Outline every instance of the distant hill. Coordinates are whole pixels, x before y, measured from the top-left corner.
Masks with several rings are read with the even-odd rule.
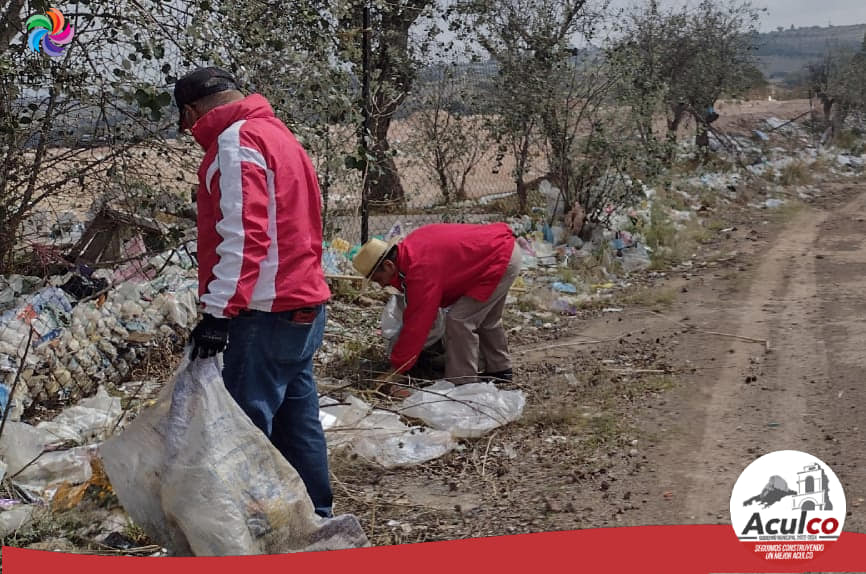
[[[793,79],[805,66],[823,56],[830,46],[837,45],[856,49],[862,44],[866,28],[866,24],[845,26],[815,27],[785,29],[761,34],[757,54],[760,61],[759,67],[769,80],[779,82]]]

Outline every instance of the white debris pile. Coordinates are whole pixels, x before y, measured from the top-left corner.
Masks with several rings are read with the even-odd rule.
[[[158,335],[172,335],[175,327],[190,328],[196,319],[197,280],[191,259],[174,255],[173,260],[179,263],[165,266],[160,276],[150,280],[139,279],[125,282],[105,294],[104,298],[75,304],[75,298],[56,286],[44,287],[33,293],[17,297],[13,307],[0,315],[0,383],[10,384],[25,354],[26,358],[17,395],[35,400],[67,399],[90,394],[97,385],[104,382],[117,382],[141,356],[134,346]],[[161,269],[166,260],[165,256],[157,256],[148,261],[151,267]],[[24,353],[32,327],[33,337],[30,352]],[[60,284],[65,279],[59,276],[54,282]]]
[[[110,396],[104,388],[100,387],[95,396],[81,401],[76,405],[65,409],[52,420],[42,422],[34,426],[21,422],[7,422],[0,437],[0,461],[6,473],[17,487],[26,491],[30,497],[36,500],[51,500],[56,489],[64,483],[79,484],[86,482],[92,477],[91,460],[96,444],[108,437],[119,424],[123,413],[119,398]]]

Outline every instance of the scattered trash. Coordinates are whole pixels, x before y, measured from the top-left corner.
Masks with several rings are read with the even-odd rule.
[[[619,313],[623,311],[623,309],[619,308],[605,308],[601,311],[604,313]]]
[[[753,132],[752,132],[756,139],[757,139],[765,142],[770,140],[769,135],[762,131],[758,130],[753,130]]]
[[[77,483],[66,481],[59,485],[51,497],[51,509],[56,512],[73,509],[82,504],[86,498],[95,502],[101,507],[105,506],[107,500],[115,498],[114,491],[109,481],[101,462],[96,456],[90,457],[91,475],[85,482]]]
[[[28,400],[69,399],[88,395],[101,383],[119,381],[141,357],[132,343],[145,343],[157,336],[175,335],[171,326],[190,328],[196,319],[197,280],[193,262],[189,256],[164,254],[152,258],[145,267],[153,270],[159,265],[163,272],[159,277],[145,281],[128,281],[114,287],[97,300],[76,304],[76,298],[62,288],[49,286],[21,296],[0,316],[0,383],[11,384],[23,356],[31,327],[34,331],[33,345],[28,354],[15,399],[26,406]],[[60,278],[58,283],[81,296],[104,284],[96,271],[87,284],[82,280],[70,284],[71,278]]]
[[[836,161],[840,166],[847,167],[851,167],[860,168],[864,167],[864,158],[860,156],[855,156],[840,154],[836,156]]]
[[[350,395],[342,404],[323,396],[320,413],[328,438],[328,448],[334,451],[348,449],[358,456],[376,463],[387,469],[416,465],[442,456],[457,446],[449,432],[416,426],[410,427],[403,423],[397,413],[375,409],[360,399]]]
[[[575,294],[578,292],[576,287],[570,283],[556,282],[552,283],[552,288],[559,292]]]
[[[5,537],[25,527],[30,522],[37,507],[34,505],[19,505],[10,509],[0,512],[0,538]]]
[[[6,465],[6,471],[9,476],[14,476],[42,454],[46,444],[52,439],[50,435],[26,423],[7,421],[3,433],[0,437],[0,458]]]
[[[121,399],[109,396],[104,387],[100,386],[95,396],[81,401],[76,405],[68,408],[63,411],[51,421],[38,423],[35,427],[51,435],[53,439],[47,446],[63,444],[70,441],[80,445],[84,445],[107,438],[122,414]]]
[[[773,129],[778,129],[783,126],[787,123],[786,121],[773,116],[772,116],[763,121]]]
[[[119,532],[112,532],[103,539],[102,543],[108,547],[120,550],[128,550],[138,545],[135,542],[127,536]]]
[[[388,341],[386,351],[389,355],[392,348],[395,343],[402,328],[404,312],[406,304],[404,294],[394,294],[389,300],[383,309],[380,322],[382,334]],[[429,348],[445,336],[445,311],[440,308],[438,312],[437,317],[428,335],[424,348]]]
[[[445,381],[438,381],[432,385],[414,393],[404,400],[401,412],[406,416],[420,419],[435,429],[448,431],[456,438],[473,438],[482,436],[491,430],[517,420],[521,416],[525,403],[525,396],[522,391],[511,391],[501,390],[491,383],[473,383],[457,386]]]
[[[25,276],[15,274],[7,276],[0,276],[0,311],[7,309],[20,296],[29,294],[42,283],[42,279],[38,277]]]
[[[368,542],[355,516],[345,515],[330,519],[317,518],[301,478],[270,442],[249,420],[224,387],[217,358],[183,362],[151,408],[144,409],[123,433],[108,440],[99,447],[99,453],[118,498],[133,520],[155,541],[178,555],[214,556],[285,553],[294,551],[323,550],[367,546]]]
[[[75,262],[75,264],[117,261],[140,255],[146,252],[142,235],[157,242],[165,235],[165,229],[158,222],[139,216],[121,212],[109,207],[103,207],[87,226],[80,239],[67,255],[68,260]],[[135,243],[134,253],[131,249],[130,239]]]
[[[644,246],[641,244],[624,249],[620,259],[623,269],[627,273],[632,273],[643,270],[649,267],[651,263],[650,255]]]
[[[79,274],[74,274],[67,282],[59,287],[76,299],[80,300],[93,295],[107,288],[109,284],[107,280],[98,278],[87,277]]]
[[[771,198],[764,201],[764,206],[771,209],[773,208],[777,208],[783,205],[785,201],[781,199]]]
[[[11,389],[4,384],[0,383],[0,416],[5,415],[6,407],[9,401],[10,390]]]
[[[64,483],[78,484],[86,482],[91,478],[92,474],[90,459],[94,452],[94,447],[78,447],[67,450],[44,452],[30,464],[21,470],[14,479],[15,484],[38,497],[49,499],[53,497],[57,488]]]

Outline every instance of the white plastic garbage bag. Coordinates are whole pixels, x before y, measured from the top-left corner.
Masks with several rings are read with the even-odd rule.
[[[33,462],[17,474],[13,480],[16,485],[37,496],[50,500],[58,487],[66,482],[73,484],[81,484],[87,482],[92,476],[91,458],[93,447],[77,447],[73,449],[44,452]]]
[[[399,294],[391,297],[384,307],[381,318],[381,328],[383,336],[389,341],[387,352],[390,353],[391,348],[396,342],[398,336],[402,328],[403,320],[403,315],[406,305],[405,295]],[[440,308],[435,321],[428,335],[424,348],[427,348],[439,341],[445,334],[445,310]]]
[[[67,441],[72,441],[80,445],[87,444],[106,438],[111,433],[122,414],[121,401],[119,397],[111,397],[107,392],[104,387],[100,386],[95,396],[81,401],[76,405],[64,410],[52,420],[39,423],[36,427],[55,437],[49,444],[61,444]]]
[[[405,416],[417,418],[436,429],[449,431],[454,437],[477,438],[493,429],[518,419],[522,414],[525,404],[524,392],[500,390],[492,383],[473,383],[457,386],[445,381],[438,381],[422,390],[415,392],[404,400],[401,412]]]
[[[19,422],[7,422],[3,434],[0,438],[0,457],[7,466],[7,472],[9,476],[13,476],[27,466],[42,453],[48,443],[51,439],[51,435],[28,424]]]
[[[643,244],[639,244],[622,250],[622,256],[621,261],[623,269],[626,273],[638,272],[647,268],[651,265],[651,261],[649,253]]]
[[[20,505],[7,510],[0,512],[0,537],[5,537],[25,527],[30,522],[37,507],[36,505]]]
[[[152,407],[144,410],[123,433],[103,443],[99,449],[105,469],[121,503],[134,521],[157,542],[177,555],[221,556],[336,549],[366,546],[368,542],[355,517],[347,514],[330,520],[316,516],[305,487],[297,472],[249,419],[225,389],[216,358],[183,363]]]
[[[362,458],[372,461],[388,469],[416,465],[441,457],[457,445],[449,432],[404,424],[396,413],[376,409],[354,396],[350,396],[341,404],[325,396],[321,401],[320,419],[324,421],[329,447],[335,450],[347,448]]]

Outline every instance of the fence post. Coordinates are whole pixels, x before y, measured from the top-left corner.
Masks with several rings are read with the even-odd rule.
[[[369,0],[364,0],[362,13],[362,100],[363,122],[361,144],[361,150],[364,155],[364,172],[361,203],[361,244],[365,243],[369,237],[369,206],[368,202],[370,183],[370,166],[367,160],[370,156],[369,147],[370,123],[370,17]]]

